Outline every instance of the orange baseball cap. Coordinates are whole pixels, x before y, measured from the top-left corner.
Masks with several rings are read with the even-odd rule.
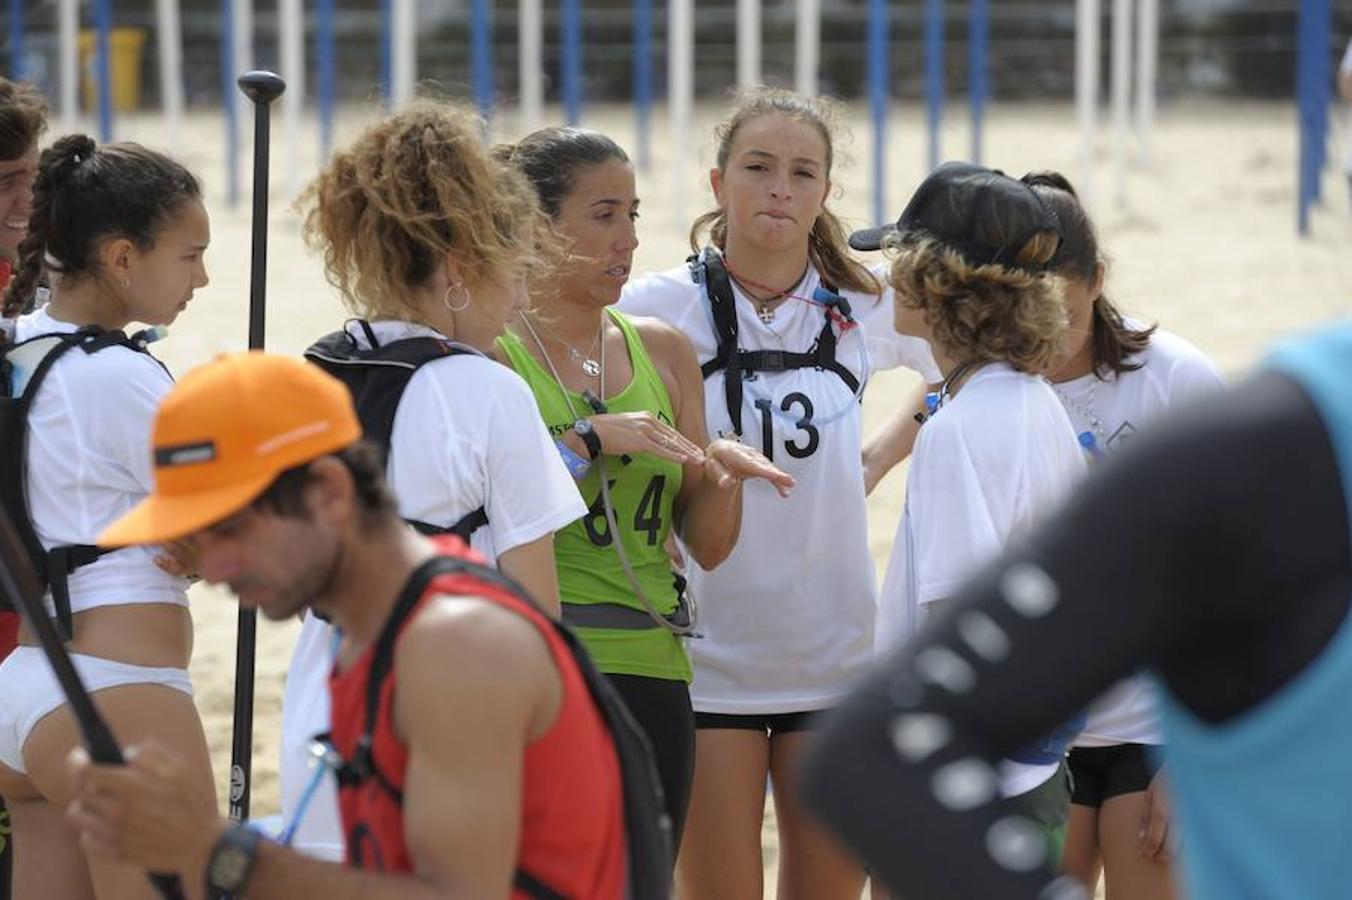
[[[297,359],[255,351],[223,356],[190,372],[164,397],[156,416],[152,437],[155,485],[152,494],[106,529],[97,540],[101,546],[118,546],[155,543],[181,538],[236,513],[260,495],[284,471],[349,446],[362,438],[361,427],[349,392],[341,382],[311,364]]]

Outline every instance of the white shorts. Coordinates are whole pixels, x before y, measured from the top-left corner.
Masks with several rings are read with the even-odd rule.
[[[66,704],[66,699],[44,654],[39,648],[19,646],[0,665],[0,763],[19,773],[26,774],[22,750],[33,729],[43,717]],[[186,669],[143,667],[83,654],[71,654],[71,659],[87,691],[91,693],[108,688],[137,684],[159,684],[192,696],[192,685]]]

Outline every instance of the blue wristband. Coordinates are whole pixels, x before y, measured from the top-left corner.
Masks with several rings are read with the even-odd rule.
[[[591,462],[575,452],[566,443],[556,438],[555,443],[562,460],[574,479],[580,481],[585,478],[589,471]]]

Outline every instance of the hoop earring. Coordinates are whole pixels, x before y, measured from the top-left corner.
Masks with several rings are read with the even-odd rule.
[[[449,286],[443,296],[443,304],[451,313],[458,313],[467,309],[470,304],[470,295],[463,283]],[[462,293],[464,297],[464,302],[457,306],[452,306],[450,298],[453,291],[458,291]]]

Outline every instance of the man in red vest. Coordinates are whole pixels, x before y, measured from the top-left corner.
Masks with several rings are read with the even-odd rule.
[[[490,575],[462,568],[473,555],[454,537],[429,542],[402,524],[383,485],[377,456],[365,443],[348,391],[338,380],[299,360],[252,352],[221,358],[188,374],[163,401],[154,427],[155,489],[151,496],[101,535],[100,544],[121,545],[186,540],[206,581],[226,584],[245,603],[280,621],[308,609],[331,620],[342,634],[330,682],[333,704],[330,758],[337,765],[348,866],[309,859],[226,820],[181,785],[187,765],[160,746],[132,747],[126,767],[99,767],[76,755],[78,794],[70,812],[88,851],[206,884],[208,897],[223,893],[252,898],[515,898],[559,896],[619,900],[625,891],[626,847],[621,772],[606,722],[557,631],[531,603]]]

